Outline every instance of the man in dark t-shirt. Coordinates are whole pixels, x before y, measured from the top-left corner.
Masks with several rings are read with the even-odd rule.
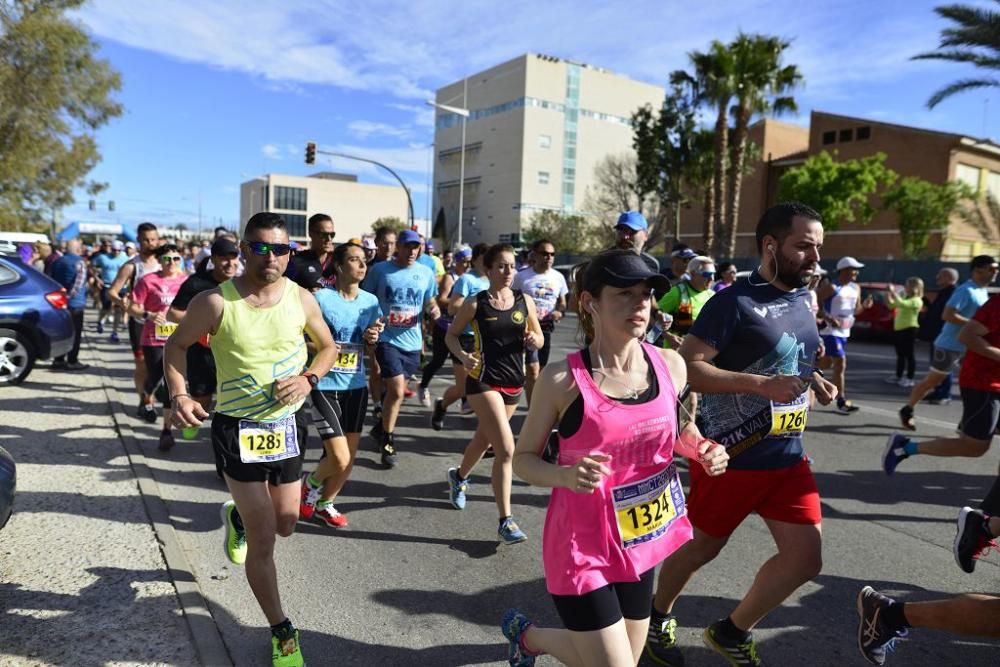
[[[646,650],[662,664],[679,664],[672,608],[692,574],[717,556],[737,527],[753,512],[761,516],[770,529],[779,552],[758,571],[753,584],[731,615],[712,624],[703,634],[707,645],[736,664],[761,665],[751,629],[794,591],[819,573],[821,561],[820,502],[816,484],[803,453],[802,442],[809,406],[807,389],[812,386],[823,405],[834,399],[837,389],[812,367],[820,340],[805,288],[818,265],[824,233],[819,214],[803,204],[784,203],[767,210],[756,228],[761,268],[708,301],[678,350],[688,364],[690,388],[701,395],[702,434],[726,446],[730,456],[729,469],[723,476],[711,477],[692,465],[688,506],[695,537],[664,561],[659,577]]]
[[[318,282],[323,286],[335,286],[335,275],[332,270],[332,254],[335,246],[334,239],[336,234],[333,220],[328,214],[318,213],[310,217],[308,223],[308,231],[310,239],[310,249],[297,253],[289,262],[285,275],[301,286],[309,289]]]

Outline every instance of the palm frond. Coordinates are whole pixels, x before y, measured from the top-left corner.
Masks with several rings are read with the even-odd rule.
[[[979,88],[990,87],[1000,87],[1000,79],[994,79],[963,79],[952,83],[942,88],[932,95],[927,104],[927,108],[932,109],[945,99],[957,93]]]
[[[1000,53],[996,56],[987,56],[972,51],[950,50],[948,51],[936,51],[919,54],[910,58],[913,60],[924,60],[928,59],[943,60],[958,62],[970,63],[976,66],[991,69],[1000,69]]]

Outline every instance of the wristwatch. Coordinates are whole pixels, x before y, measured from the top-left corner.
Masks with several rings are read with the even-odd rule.
[[[311,387],[314,388],[318,385],[319,381],[319,377],[315,374],[307,371],[301,374],[306,377],[309,382]]]

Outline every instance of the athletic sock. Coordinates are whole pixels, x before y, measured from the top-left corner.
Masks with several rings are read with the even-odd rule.
[[[888,626],[896,630],[912,627],[906,619],[904,608],[905,603],[893,601],[886,609],[883,614],[883,618]]]
[[[750,637],[751,633],[735,626],[730,617],[726,617],[718,622],[717,629],[723,638],[739,642],[745,641]]]
[[[295,628],[288,618],[285,618],[281,623],[271,626],[271,633],[281,639],[286,638],[290,638],[294,633]]]
[[[316,473],[310,473],[307,477],[307,484],[310,488],[315,489],[319,488],[323,484],[313,476]]]
[[[506,515],[508,516],[501,517],[498,521],[498,525],[502,526],[504,522],[508,520],[508,519],[512,519],[512,515]]]
[[[903,448],[904,452],[907,456],[912,456],[918,454],[918,444],[911,440],[907,440]]]
[[[318,510],[325,508],[333,504],[333,499],[320,499],[316,504],[317,511]]]
[[[464,477],[459,473],[457,469],[456,470],[456,477],[459,482],[464,482],[468,480],[468,477]]]
[[[650,624],[658,629],[662,624],[665,621],[670,617],[671,613],[662,613],[657,610],[654,605],[651,604]]]

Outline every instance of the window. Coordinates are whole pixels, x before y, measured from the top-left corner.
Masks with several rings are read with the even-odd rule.
[[[823,145],[827,145],[835,143],[836,139],[836,131],[829,131],[822,134],[822,141]]]
[[[864,126],[856,129],[856,139],[859,141],[866,140],[870,139],[871,131],[871,126]]]
[[[540,148],[547,149],[551,147],[551,136],[542,134],[538,136],[538,147]]]
[[[282,217],[286,222],[288,234],[291,237],[303,237],[307,236],[306,226],[307,220],[305,215],[289,214],[281,214]]]
[[[13,270],[0,264],[0,285],[5,285],[17,282],[20,278],[19,274]]]
[[[853,129],[843,129],[845,130],[840,130],[839,135],[839,142],[848,142],[852,141],[853,137]]]
[[[304,188],[296,188],[279,186],[275,186],[275,197],[274,208],[281,209],[304,211],[307,210],[307,190]]]
[[[979,191],[980,168],[958,163],[955,172],[955,180],[964,183],[977,192]]]
[[[1000,202],[1000,173],[992,171],[987,173],[986,188],[987,193]]]
[[[545,185],[549,184],[550,178],[550,173],[547,171],[539,171],[537,174],[537,180],[539,185]]]

